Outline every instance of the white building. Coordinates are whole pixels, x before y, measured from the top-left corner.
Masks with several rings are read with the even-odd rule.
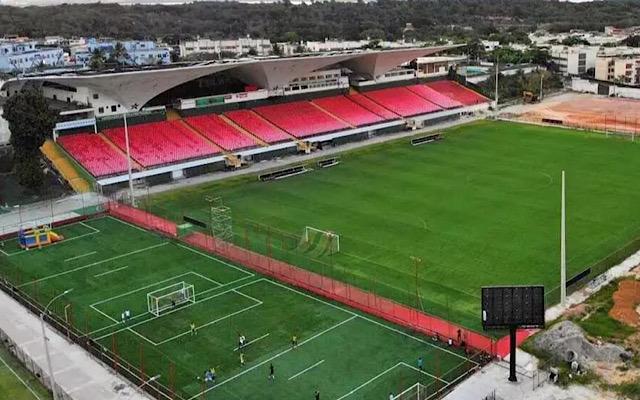
[[[373,41],[370,39],[353,41],[324,39],[324,41],[307,41],[305,44],[306,51],[311,52],[322,52],[345,51],[361,49],[369,45]],[[380,41],[376,44],[382,48],[387,49],[394,49],[407,48],[419,46],[423,46],[424,42],[387,41]]]
[[[257,55],[264,56],[269,55],[272,50],[272,45],[270,39],[253,39],[248,37],[235,40],[231,39],[225,40],[216,40],[201,38],[191,41],[183,41],[179,43],[180,57],[186,57],[193,54],[202,53],[216,54],[227,53],[231,53],[235,55],[247,54],[253,49]]]
[[[0,41],[0,72],[11,72],[20,73],[43,67],[55,67],[62,66],[64,62],[63,50],[59,48],[39,47],[35,41],[17,41],[12,40],[8,41]]]
[[[616,48],[604,48],[599,52],[596,60],[595,73],[595,78],[602,81],[619,82],[631,85],[640,85],[640,48],[618,47]]]
[[[432,56],[430,57],[420,57],[416,59],[417,69],[417,77],[421,78],[424,77],[435,77],[447,75],[450,68],[452,67],[456,68],[461,63],[467,61],[467,56]]]
[[[500,47],[500,42],[498,41],[494,41],[482,40],[481,42],[484,48],[485,52],[491,52]]]
[[[121,43],[126,50],[128,57],[125,62],[132,65],[146,65],[171,64],[171,59],[170,54],[172,49],[164,45],[158,45],[152,41],[122,41]],[[99,49],[103,51],[105,57],[108,58],[114,50],[117,43],[115,40],[105,40],[87,39],[86,41],[82,41],[70,48],[72,60],[79,66],[87,66],[95,50]]]
[[[550,55],[553,61],[558,67],[560,72],[565,75],[578,75],[586,73],[591,68],[595,68],[596,55],[597,55],[600,48],[599,46],[571,46],[553,45],[550,50]]]

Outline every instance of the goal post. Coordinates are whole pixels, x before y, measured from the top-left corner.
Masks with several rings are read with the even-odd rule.
[[[156,316],[160,316],[164,312],[175,308],[186,303],[195,303],[195,290],[194,285],[183,282],[179,282],[153,291],[147,294],[148,312]]]
[[[340,235],[330,231],[324,230],[309,226],[306,226],[304,230],[303,240],[307,248],[314,247],[319,249],[323,253],[334,254],[340,252]]]

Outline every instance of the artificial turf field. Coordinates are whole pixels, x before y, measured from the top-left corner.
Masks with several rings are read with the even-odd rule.
[[[47,400],[53,397],[32,374],[22,366],[18,360],[2,345],[0,345],[0,398],[4,399],[19,400]]]
[[[636,143],[595,134],[515,123],[482,121],[448,129],[440,142],[413,147],[407,139],[371,146],[343,154],[339,165],[276,181],[260,182],[253,176],[229,179],[154,195],[143,205],[153,212],[181,222],[184,214],[208,222],[209,210],[205,197],[219,196],[232,212],[236,243],[355,285],[474,329],[480,330],[480,286],[489,285],[545,284],[548,306],[559,299],[560,176],[563,169],[567,176],[567,231],[568,277],[573,276],[638,238],[640,229],[640,148]],[[340,253],[307,251],[305,247],[297,246],[306,225],[340,234]],[[415,266],[412,257],[419,257],[417,295]]]
[[[142,367],[147,376],[160,374],[160,383],[174,388],[183,399],[271,399],[311,398],[317,388],[325,399],[360,399],[387,398],[390,392],[397,393],[419,382],[435,390],[448,384],[474,365],[458,350],[440,347],[428,338],[413,335],[395,327],[265,278],[242,268],[113,218],[101,217],[57,228],[56,232],[64,236],[63,241],[44,248],[27,251],[19,250],[15,239],[6,240],[0,250],[0,273],[42,304],[67,289],[74,290],[53,304],[53,311],[135,366]],[[147,311],[147,293],[180,282],[195,285],[195,302],[174,308],[157,317]],[[249,343],[243,350],[246,364],[241,366],[237,346],[239,333],[246,336]],[[215,367],[217,378],[216,383],[203,385],[204,370]],[[121,323],[121,312],[130,310],[133,317],[126,323]],[[276,379],[272,382],[267,379],[271,362],[275,368]],[[416,368],[417,357],[424,357],[424,371]],[[295,334],[300,344],[293,350],[289,341]],[[192,321],[196,326],[196,335],[189,332]]]

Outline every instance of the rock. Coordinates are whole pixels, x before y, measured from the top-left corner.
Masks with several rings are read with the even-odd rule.
[[[589,365],[594,362],[600,362],[617,363],[632,357],[632,355],[623,348],[614,344],[604,343],[597,345],[590,342],[585,338],[584,331],[577,325],[570,321],[562,321],[546,331],[541,333],[534,338],[533,344],[538,349],[550,353],[556,360],[560,360],[568,362],[576,361],[581,364]]]

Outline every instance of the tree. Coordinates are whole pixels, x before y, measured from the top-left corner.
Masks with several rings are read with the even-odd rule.
[[[561,44],[568,46],[585,45],[589,45],[590,43],[586,40],[576,36],[570,36],[562,40]]]
[[[129,59],[129,56],[127,50],[122,43],[118,41],[115,45],[113,50],[110,55],[109,59],[109,63],[113,63],[118,65],[122,65],[126,64]]]
[[[633,36],[629,36],[622,41],[622,45],[623,44],[630,47],[640,47],[640,35],[631,35]]]
[[[50,108],[41,91],[32,87],[28,87],[10,97],[4,106],[3,118],[8,121],[11,134],[10,142],[14,150],[15,166],[19,181],[22,185],[35,190],[42,184],[44,175],[40,166],[40,148],[51,134],[56,120],[56,115]]]
[[[104,69],[106,62],[104,53],[102,49],[100,48],[96,48],[93,52],[91,57],[89,61],[89,67],[94,70],[99,71],[103,69]]]
[[[276,56],[282,56],[283,52],[281,47],[276,43],[273,43],[272,46],[272,54]]]
[[[256,48],[252,47],[250,47],[247,53],[247,55],[252,56],[257,56],[258,54]]]
[[[484,45],[482,43],[477,37],[468,42],[467,47],[467,52],[469,60],[473,62],[482,59],[485,55]]]

